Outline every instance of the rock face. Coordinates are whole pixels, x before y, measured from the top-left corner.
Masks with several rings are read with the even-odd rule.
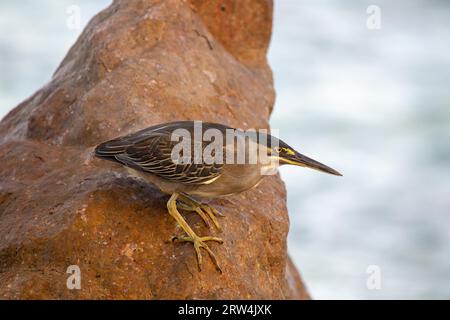
[[[79,299],[83,298],[130,299],[180,299],[189,298],[212,299],[295,299],[308,297],[300,278],[287,253],[286,240],[288,225],[284,186],[278,176],[267,177],[257,189],[211,203],[227,216],[221,220],[223,245],[211,244],[225,273],[218,274],[206,253],[203,272],[198,271],[192,244],[171,243],[171,236],[183,233],[166,211],[167,196],[152,186],[131,178],[121,166],[91,157],[93,146],[105,140],[161,122],[190,119],[218,122],[241,128],[267,128],[274,98],[271,72],[265,59],[271,32],[272,2],[263,0],[187,1],[118,0],[93,18],[54,74],[52,81],[10,112],[0,124],[0,298],[19,299]],[[68,289],[66,269],[76,264],[81,270],[81,289]],[[200,235],[210,234],[197,215],[187,214],[187,220]]]

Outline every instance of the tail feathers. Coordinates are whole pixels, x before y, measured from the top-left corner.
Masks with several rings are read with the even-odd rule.
[[[113,140],[102,143],[96,147],[94,152],[96,157],[103,158],[114,158],[114,156],[121,154],[125,152],[126,148],[130,146],[129,144],[125,144],[124,141],[114,140]]]

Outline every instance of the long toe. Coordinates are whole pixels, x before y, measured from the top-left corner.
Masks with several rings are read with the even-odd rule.
[[[216,216],[223,217],[224,215],[220,213],[220,212],[210,205],[206,203],[202,203],[186,194],[182,193],[181,195],[180,193],[180,199],[183,203],[183,205],[182,206],[188,210],[192,211],[196,211],[203,218],[202,214],[207,215],[214,224],[218,231],[222,231],[218,222],[216,219]]]
[[[216,211],[217,213],[219,212],[212,207],[206,204],[202,204],[201,207],[201,208],[209,217],[214,224],[218,231],[222,232],[222,230],[216,218]]]
[[[215,215],[220,217],[224,217],[226,216],[219,211],[213,207],[208,205],[209,207]]]
[[[173,239],[182,242],[191,242],[194,244],[194,248],[196,252],[198,263],[199,270],[201,271],[202,267],[202,257],[200,249],[201,248],[205,249],[208,253],[215,266],[218,271],[222,273],[222,271],[217,259],[214,253],[213,252],[206,243],[208,241],[213,241],[222,244],[223,242],[222,238],[208,236],[202,237],[192,237],[189,236],[185,237],[177,237]]]
[[[211,226],[208,219],[209,214],[205,213],[206,212],[199,207],[188,204],[181,202],[177,202],[177,208],[181,210],[195,212],[200,216],[205,224],[208,228],[211,228]]]
[[[213,262],[218,272],[222,273],[222,270],[219,264],[218,263],[217,259],[215,255],[207,245],[205,244],[203,248],[207,251]]]

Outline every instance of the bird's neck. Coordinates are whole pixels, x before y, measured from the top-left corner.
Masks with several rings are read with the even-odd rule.
[[[269,157],[269,161],[268,163],[260,164],[260,174],[264,176],[267,175],[275,175],[277,172],[280,165],[281,165],[278,159],[278,158],[273,157]]]

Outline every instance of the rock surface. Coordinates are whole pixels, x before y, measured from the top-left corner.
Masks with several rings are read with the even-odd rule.
[[[61,64],[48,84],[9,113],[0,124],[0,298],[17,299],[77,299],[86,298],[129,299],[179,299],[189,298],[212,299],[298,299],[309,297],[298,274],[287,254],[286,239],[289,224],[285,200],[285,188],[278,176],[269,177],[256,189],[212,203],[227,216],[221,220],[223,245],[210,244],[221,262],[224,274],[217,273],[206,254],[203,272],[198,272],[192,244],[170,243],[171,236],[183,233],[166,211],[167,196],[150,185],[132,178],[120,166],[92,157],[92,147],[102,141],[158,123],[186,119],[197,119],[221,123],[242,128],[266,128],[274,100],[271,72],[265,59],[271,32],[272,2],[263,0],[187,1],[124,1],[117,1],[93,18]],[[69,276],[66,271],[71,264],[79,266],[81,273],[81,289],[68,290],[66,283]],[[196,215],[187,214],[187,219],[199,234],[210,234]]]

